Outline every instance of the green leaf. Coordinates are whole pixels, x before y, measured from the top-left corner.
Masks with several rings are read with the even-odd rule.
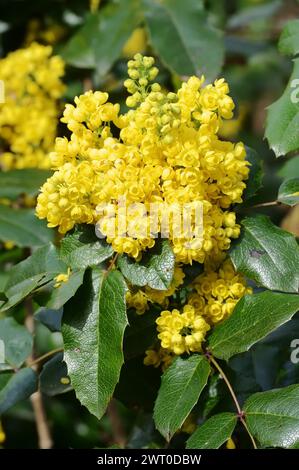
[[[260,158],[255,150],[248,147],[246,147],[246,158],[250,163],[250,167],[249,177],[246,183],[246,187],[243,193],[242,197],[243,201],[246,201],[255,195],[262,185],[263,173],[262,166],[262,162]]]
[[[220,414],[213,416],[206,421],[201,425],[196,430],[187,441],[186,449],[217,449],[225,442],[230,438],[233,432],[237,422],[237,418],[236,414],[225,412]]]
[[[69,375],[77,397],[83,405],[87,407],[90,412],[99,418],[103,415],[112,396],[115,387],[119,379],[120,372],[123,362],[123,335],[127,324],[125,300],[126,285],[123,278],[119,272],[111,271],[106,275],[97,269],[86,271],[83,285],[79,289],[76,294],[65,306],[62,327],[62,331],[65,348],[65,353],[64,357],[68,367]]]
[[[206,79],[211,80],[216,77],[220,70],[223,62],[224,52],[224,48],[221,33],[210,25],[208,21],[207,14],[204,10],[202,1],[185,0],[183,3],[181,0],[143,0],[144,14],[152,45],[164,63],[172,70],[181,75],[205,75]]]
[[[294,237],[289,233],[273,225],[269,218],[263,215],[257,215],[256,217],[246,218],[242,221],[242,233],[240,237],[233,246],[230,252],[231,259],[236,269],[257,283],[271,290],[277,290],[285,292],[298,292],[299,282],[299,274],[298,270],[299,260],[299,249]]]
[[[294,59],[294,68],[288,84],[282,96],[268,108],[265,136],[268,140],[270,146],[278,157],[286,154],[299,148],[299,133],[297,132],[299,124],[299,104],[298,91],[299,63],[299,59]]]
[[[43,245],[54,239],[54,231],[47,228],[45,223],[36,217],[33,210],[29,209],[16,209],[9,207],[0,205],[0,240],[5,241],[11,241],[16,245],[22,247],[35,247]]]
[[[251,25],[260,20],[266,20],[270,21],[269,17],[273,16],[281,7],[282,3],[281,0],[273,0],[265,4],[243,8],[233,15],[228,19],[227,26],[231,29],[240,28],[249,25]]]
[[[93,48],[93,43],[95,39],[98,27],[99,19],[99,14],[93,15],[88,15],[83,25],[79,29],[71,38],[60,52],[61,55],[65,61],[69,64],[79,68],[95,68],[96,65],[95,60]]]
[[[125,2],[113,3],[108,4],[97,13],[89,15],[84,24],[74,36],[70,40],[62,51],[62,57],[71,65],[81,68],[96,68],[102,78],[109,70],[113,64],[120,56],[123,47],[130,35],[139,23],[141,19],[138,0],[126,0]]]
[[[16,322],[13,318],[9,317],[0,319],[0,340],[2,340],[4,344],[5,363],[13,368],[19,368],[30,354],[32,351],[33,344],[33,340],[32,336],[25,327]],[[3,369],[3,364],[0,363],[0,369],[4,370]]]
[[[218,358],[227,360],[234,355],[248,350],[251,346],[283,324],[290,320],[295,313],[299,310],[299,296],[287,294],[266,291],[258,294],[245,295],[237,304],[232,315],[222,323],[215,327],[209,338],[209,350]]]
[[[168,240],[162,240],[160,239],[156,241],[155,246],[144,254],[140,262],[137,262],[127,255],[123,255],[118,258],[118,266],[123,274],[130,283],[136,286],[148,286],[154,289],[161,290],[167,290],[171,283],[174,271],[175,258]]]
[[[52,332],[62,331],[61,330],[61,323],[63,311],[63,307],[58,310],[49,309],[46,307],[40,307],[35,313],[35,317],[38,321],[44,325]]]
[[[9,376],[9,379],[4,387],[0,391],[0,415],[1,415],[10,408],[17,403],[28,398],[32,394],[37,390],[37,373],[30,368],[24,368]]]
[[[32,168],[33,169],[13,170],[4,172],[0,172],[0,198],[4,198],[15,199],[22,194],[25,194],[31,196],[35,196],[38,192],[43,183],[51,176],[52,172],[50,171]]]
[[[81,224],[83,225],[77,225],[73,231],[64,237],[61,243],[60,255],[62,260],[73,269],[85,269],[88,267],[97,265],[104,261],[113,255],[113,248],[103,240],[99,239],[96,235],[94,226]]]
[[[288,22],[284,27],[281,35],[279,41],[278,47],[281,54],[289,55],[294,56],[299,53],[299,19],[295,19]]]
[[[246,422],[250,431],[263,447],[299,448],[299,403],[298,399],[299,393],[299,385],[292,385],[287,387],[254,394],[247,400],[244,407]]]
[[[64,383],[64,379],[67,382],[68,376],[67,368],[66,364],[63,360],[63,353],[59,353],[50,359],[43,367],[39,377],[40,388],[41,392],[49,396],[54,396],[60,394],[65,393],[72,390],[72,386],[68,383]]]
[[[10,271],[10,276],[5,287],[5,294],[8,300],[0,309],[1,311],[5,311],[18,303],[30,293],[38,287],[45,284],[50,281],[59,274],[67,272],[67,267],[59,258],[57,250],[53,245],[50,244],[43,247],[38,248],[30,257],[14,266]]]
[[[299,203],[299,178],[294,178],[286,180],[282,183],[279,189],[278,196],[278,201],[284,204],[291,206],[293,206]]]
[[[82,285],[84,274],[84,269],[76,272],[72,272],[67,282],[63,282],[60,287],[54,288],[52,292],[49,300],[47,303],[47,308],[55,310],[59,310],[68,300],[74,296],[78,289]]]
[[[297,155],[287,160],[278,172],[278,176],[279,176],[286,179],[295,177],[299,177],[299,155]]]
[[[206,358],[201,355],[195,354],[186,359],[178,357],[166,371],[162,377],[162,382],[155,405],[154,412],[154,420],[157,428],[162,435],[169,441],[173,435],[182,425],[198,400],[201,392],[207,383],[210,372],[210,366]]]

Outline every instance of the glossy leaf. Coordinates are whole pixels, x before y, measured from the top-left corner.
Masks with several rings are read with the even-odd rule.
[[[33,345],[33,340],[32,336],[28,331],[26,327],[18,323],[11,317],[10,317],[0,319],[0,338],[3,342],[4,346],[5,364],[12,368],[19,368],[23,364],[27,357],[31,354]],[[3,364],[0,364],[0,369],[4,370],[3,369]]]
[[[60,256],[65,263],[73,269],[84,269],[90,266],[96,266],[113,255],[113,248],[103,240],[96,237],[95,228],[93,225],[77,225],[75,229],[64,237],[61,244]]]
[[[289,178],[299,177],[299,155],[289,158],[280,169],[278,173],[278,175],[282,178],[288,179]]]
[[[208,19],[207,14],[204,10],[202,1],[185,0],[183,3],[181,0],[142,0],[147,27],[150,35],[151,43],[163,62],[172,70],[181,75],[205,75],[206,79],[211,80],[217,76],[223,62],[224,50],[221,33],[210,25]]]
[[[38,192],[40,188],[47,178],[51,176],[52,172],[50,171],[33,168],[31,169],[15,170],[0,172],[0,198],[4,198],[15,199],[22,194],[25,194],[31,196],[35,196]]]
[[[288,84],[282,96],[268,108],[265,137],[267,138],[270,146],[278,157],[286,154],[299,148],[299,135],[297,131],[299,124],[299,84],[298,80],[299,72],[299,60],[297,57],[294,61],[294,68]]]
[[[235,427],[237,422],[237,418],[236,414],[226,412],[219,414],[215,415],[210,418],[197,428],[196,430],[187,441],[186,449],[217,449],[228,440],[231,436]]]
[[[246,402],[244,408],[246,418],[246,422],[252,434],[259,442],[262,447],[270,447],[299,448],[299,404],[298,400],[299,392],[299,385],[292,385],[287,387],[254,394]]]
[[[179,357],[175,359],[171,366],[163,373],[161,385],[155,405],[154,412],[154,420],[157,428],[166,439],[170,440],[173,435],[182,425],[196,403],[202,390],[207,383],[210,372],[210,366],[207,360],[204,356],[196,354],[191,356],[187,359]]]
[[[54,232],[46,227],[45,222],[38,219],[35,215],[34,211],[30,209],[16,209],[0,205],[0,241],[10,241],[20,247],[37,247],[45,244],[53,240],[54,236]]]
[[[55,310],[59,310],[68,300],[74,296],[78,289],[82,285],[84,274],[84,270],[80,270],[71,273],[67,282],[62,282],[60,286],[53,289],[49,300],[47,303],[47,308]]]
[[[50,331],[54,332],[61,331],[61,323],[63,311],[63,309],[56,310],[50,309],[46,307],[40,307],[35,313],[35,318],[41,323],[47,327]]]
[[[290,21],[285,25],[279,40],[279,45],[278,43],[279,50],[282,54],[294,56],[299,53],[299,19],[295,19]]]
[[[175,260],[173,252],[168,241],[169,240],[157,240],[155,246],[144,254],[141,261],[137,262],[127,255],[120,256],[118,259],[118,266],[128,281],[136,286],[148,286],[154,289],[161,290],[165,290],[169,287],[173,277]]]
[[[45,363],[41,371],[39,378],[40,388],[41,392],[49,396],[54,396],[60,394],[65,393],[73,389],[70,384],[70,380],[68,379],[68,375],[66,363],[63,360],[63,353],[57,354]]]
[[[99,76],[104,76],[109,70],[117,58],[120,56],[122,48],[132,32],[140,21],[139,3],[138,0],[128,0],[118,3],[111,3],[102,8],[98,13],[88,16],[86,22],[70,40],[67,44],[62,52],[63,58],[71,65],[81,68],[96,68],[98,72]]]
[[[96,269],[86,271],[83,285],[79,289],[74,297],[65,305],[62,328],[65,350],[64,358],[67,364],[69,375],[77,397],[83,405],[87,407],[90,412],[99,418],[103,415],[112,396],[115,387],[119,379],[120,372],[123,362],[123,336],[127,323],[125,301],[125,295],[126,287],[123,278],[119,272],[111,271],[107,275]]]
[[[17,372],[10,375],[9,379],[4,387],[0,391],[0,415],[1,415],[14,405],[19,402],[28,398],[37,390],[37,373],[30,368],[23,368]],[[3,374],[9,374],[8,372]]]
[[[282,183],[279,189],[278,196],[278,201],[284,204],[291,206],[293,206],[299,203],[299,178],[294,178],[286,180]]]
[[[298,270],[299,260],[299,249],[297,244],[293,235],[279,228],[273,224],[267,216],[259,215],[255,217],[245,218],[242,222],[242,232],[241,236],[235,243],[230,252],[231,259],[236,269],[260,285],[272,290],[277,290],[285,292],[298,292],[299,282],[299,274]]]
[[[50,281],[56,276],[61,273],[67,272],[67,267],[59,258],[56,248],[51,244],[39,248],[28,258],[14,266],[10,271],[10,276],[5,287],[5,294],[8,300],[5,304],[1,306],[0,310],[3,311],[8,309],[15,305],[19,302],[35,289],[40,286],[45,284]]]

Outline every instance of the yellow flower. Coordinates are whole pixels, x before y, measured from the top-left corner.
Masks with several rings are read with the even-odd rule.
[[[229,438],[226,443],[226,448],[229,449],[236,449],[236,446],[232,438]]]
[[[4,443],[6,439],[6,435],[4,431],[0,420],[0,444],[3,444]]]
[[[71,274],[71,270],[72,269],[68,268],[67,273],[62,273],[58,275],[54,278],[55,283],[54,287],[57,288],[61,287],[62,284],[68,282],[69,278]]]
[[[122,53],[125,57],[132,57],[137,53],[139,53],[145,51],[147,43],[147,39],[145,29],[141,27],[137,27],[133,32],[125,44],[123,48]]]
[[[196,314],[194,307],[192,305],[186,304],[183,308],[182,312],[176,309],[169,311],[168,310],[162,311],[156,322],[158,326],[158,337],[161,342],[162,347],[172,352],[176,355],[180,355],[186,352],[188,353],[192,352],[201,351],[201,345],[205,338],[205,336],[210,327],[201,315]]]
[[[48,46],[43,46],[33,42],[29,47],[12,52],[5,58],[0,60],[0,78],[5,84],[5,103],[1,104],[0,111],[0,137],[3,141],[7,150],[0,155],[0,167],[6,171],[13,168],[20,169],[34,167],[45,169],[50,168],[50,160],[48,154],[53,146],[57,130],[58,118],[60,112],[58,100],[63,95],[64,87],[61,78],[64,73],[64,64],[61,58],[57,56],[52,56],[52,48]]]

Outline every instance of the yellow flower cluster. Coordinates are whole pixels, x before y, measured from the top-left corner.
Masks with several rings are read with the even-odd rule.
[[[167,310],[163,311],[156,321],[159,334],[158,337],[161,343],[161,348],[166,350],[165,353],[178,355],[185,353],[196,352],[201,352],[202,343],[205,339],[206,334],[212,326],[228,317],[232,312],[237,302],[246,294],[252,293],[252,289],[247,287],[243,276],[235,272],[232,263],[227,259],[222,264],[218,270],[214,270],[207,268],[205,272],[196,278],[192,286],[193,290],[189,294],[186,305],[184,305],[182,312],[176,309],[171,311]],[[164,364],[162,360],[163,356],[160,352],[155,349],[147,350],[144,362],[147,365],[153,365],[157,367]]]
[[[210,326],[201,315],[197,315],[194,307],[187,303],[183,308],[182,312],[176,309],[170,311],[168,310],[162,311],[160,316],[156,321],[158,328],[158,337],[161,342],[161,347],[171,351],[176,355],[180,355],[184,353],[196,352],[201,350],[201,345]]]
[[[52,56],[52,48],[48,46],[43,46],[33,42],[29,47],[12,52],[5,58],[0,60],[0,80],[4,82],[5,94],[5,102],[0,105],[0,137],[3,142],[3,151],[0,156],[0,167],[5,170],[13,168],[21,169],[30,167],[49,168],[50,164],[48,154],[54,144],[58,122],[59,109],[58,100],[62,95],[64,88],[61,78],[64,73],[64,64],[61,58],[57,56]]]
[[[252,289],[247,287],[245,279],[243,275],[236,272],[230,260],[226,259],[217,271],[207,268],[205,272],[196,278],[193,285],[195,291],[190,294],[188,298],[188,303],[194,307],[197,313],[201,314],[206,321],[211,325],[213,325],[227,318],[232,313],[235,306],[240,299],[246,294],[252,294]]]
[[[170,223],[168,235],[178,262],[190,263],[194,260],[202,263],[211,257],[215,258],[229,248],[231,239],[239,236],[240,229],[233,212],[229,210],[231,204],[240,203],[248,174],[248,163],[245,159],[244,145],[221,141],[217,135],[222,120],[231,118],[234,105],[228,94],[228,86],[223,79],[217,80],[212,84],[203,87],[204,78],[191,77],[175,94],[162,90],[158,83],[151,84],[158,72],[153,58],[136,55],[128,64],[128,76],[125,85],[130,95],[127,99],[127,105],[133,108],[124,115],[119,114],[119,105],[108,102],[108,93],[90,91],[75,99],[75,106],[67,104],[63,119],[72,133],[70,138],[57,138],[55,150],[51,156],[52,166],[57,172],[46,182],[38,199],[37,212],[38,217],[47,219],[50,227],[58,226],[61,233],[67,232],[77,223],[98,223],[100,230],[117,253],[125,253],[139,260],[142,252],[156,243],[153,235],[161,234],[165,217],[173,221],[172,209],[187,205],[192,211],[200,201],[203,213],[203,235],[197,231],[196,224],[192,218],[192,234],[185,230],[179,236],[177,223]],[[118,137],[113,137],[111,130],[116,127],[120,129]],[[126,226],[122,223],[126,212]],[[153,205],[158,208],[153,215]]]
[[[66,28],[61,25],[57,23],[43,24],[40,20],[36,19],[31,19],[28,23],[26,35],[24,44],[27,48],[31,43],[36,42],[48,45],[54,45],[62,39],[67,33]]]
[[[153,366],[156,368],[161,367],[163,371],[167,369],[171,364],[174,358],[174,354],[165,349],[160,346],[155,348],[147,350],[145,353],[144,364],[149,366]]]

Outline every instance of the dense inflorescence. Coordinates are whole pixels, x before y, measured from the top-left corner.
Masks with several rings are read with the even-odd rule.
[[[19,169],[32,167],[41,168],[50,168],[49,152],[53,147],[57,131],[58,120],[60,111],[58,99],[63,95],[64,87],[61,78],[64,73],[64,62],[59,56],[52,56],[52,48],[48,46],[43,46],[33,42],[29,47],[12,52],[5,58],[0,60],[0,79],[4,85],[5,101],[0,108],[0,135],[2,150],[0,157],[0,167],[5,170],[14,168]]]
[[[241,202],[249,171],[244,144],[221,141],[217,135],[224,119],[232,119],[234,106],[226,81],[220,79],[204,87],[204,78],[192,77],[175,93],[164,90],[155,80],[159,70],[154,66],[154,58],[137,55],[128,64],[128,79],[124,82],[129,94],[126,104],[130,109],[124,114],[120,115],[120,106],[109,102],[107,93],[89,91],[75,99],[75,105],[66,105],[62,121],[67,124],[72,137],[57,138],[55,149],[50,156],[54,174],[44,185],[38,198],[37,216],[48,220],[48,226],[57,227],[62,235],[79,223],[95,224],[115,252],[128,255],[139,261],[144,251],[155,246],[156,236],[164,236],[164,219],[170,220],[167,235],[175,255],[176,263],[173,282],[167,291],[158,291],[148,288],[138,289],[130,285],[126,302],[139,314],[144,314],[152,302],[167,308],[172,297],[184,281],[183,264],[195,262],[204,263],[204,272],[195,280],[181,309],[164,310],[157,320],[159,345],[148,351],[145,361],[154,365],[167,364],[173,355],[200,351],[207,331],[215,324],[230,315],[237,301],[248,291],[244,280],[225,257],[232,239],[239,236],[240,230],[232,205]],[[203,224],[198,231],[195,216],[191,216],[191,232],[178,226],[175,211],[183,206],[194,212],[200,203]]]
[[[183,306],[182,311],[175,309],[162,311],[156,322],[158,327],[158,338],[161,344],[160,349],[151,349],[146,352],[146,363],[157,366],[169,359],[172,354],[178,355],[202,350],[201,346],[206,334],[213,326],[229,317],[238,301],[246,294],[252,293],[252,289],[247,287],[245,279],[241,274],[236,273],[230,261],[226,259],[217,270],[208,268],[194,280],[189,291],[186,304]]]
[[[195,202],[201,201],[203,213],[203,238],[185,235],[177,237],[175,224],[170,224],[169,238],[178,262],[188,263],[194,260],[203,263],[208,258],[218,256],[229,248],[231,239],[238,237],[240,228],[230,207],[233,203],[240,203],[248,174],[248,163],[245,159],[245,150],[242,143],[222,142],[217,135],[221,120],[231,118],[234,105],[228,94],[228,86],[222,79],[203,88],[203,78],[192,77],[175,93],[164,92],[158,83],[149,84],[159,73],[151,58],[137,55],[135,61],[129,61],[129,78],[125,84],[131,94],[127,100],[127,105],[134,108],[123,115],[119,114],[119,105],[108,102],[108,93],[89,91],[75,100],[75,106],[67,104],[62,121],[66,123],[72,134],[70,139],[57,138],[55,151],[51,156],[52,165],[56,170],[53,177],[46,182],[38,199],[37,213],[40,218],[47,218],[50,227],[58,226],[61,233],[66,233],[77,223],[99,223],[100,229],[117,253],[125,253],[139,260],[143,251],[155,244],[152,231],[150,209],[152,204],[161,204],[155,235],[160,234],[164,213],[176,205],[188,205],[192,208]],[[127,211],[128,224],[124,233],[120,228],[121,224],[118,201],[124,197],[126,208],[142,204],[146,211],[141,219],[138,209]],[[111,130],[119,127],[119,137],[113,137]],[[99,214],[98,206],[106,208],[104,214]]]

